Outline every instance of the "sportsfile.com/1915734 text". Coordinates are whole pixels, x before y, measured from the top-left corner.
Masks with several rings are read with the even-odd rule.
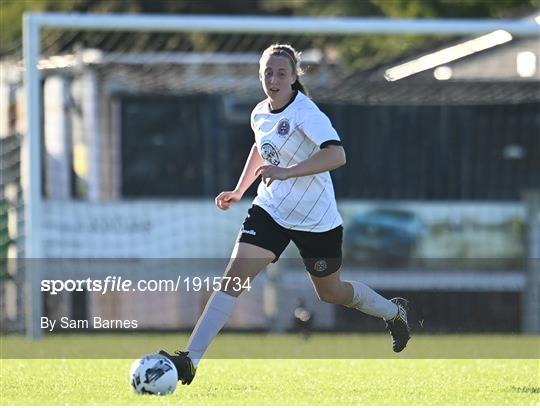
[[[142,279],[136,280],[126,279],[120,276],[108,276],[104,279],[94,279],[89,277],[84,279],[42,279],[40,287],[41,292],[46,292],[52,295],[56,295],[63,292],[80,292],[84,291],[93,292],[104,294],[112,292],[128,292],[132,291],[147,292],[173,292],[183,291],[187,292],[232,290],[233,291],[251,290],[251,282],[250,278],[242,279],[238,277],[223,277],[219,276],[209,277],[196,277],[178,275],[175,279]]]

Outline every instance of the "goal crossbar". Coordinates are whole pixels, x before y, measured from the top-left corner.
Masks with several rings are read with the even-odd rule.
[[[261,16],[172,15],[134,15],[59,13],[29,13],[24,16],[31,24],[41,27],[72,29],[151,31],[237,33],[242,32],[259,33],[318,34],[341,35],[364,34],[405,34],[409,33],[441,35],[480,34],[495,30],[504,30],[519,36],[539,36],[539,26],[534,19],[515,20],[507,19],[407,19],[336,17],[283,17]]]

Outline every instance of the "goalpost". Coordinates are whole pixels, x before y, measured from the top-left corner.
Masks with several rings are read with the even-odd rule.
[[[28,336],[35,339],[43,335],[39,323],[39,318],[42,314],[40,283],[40,269],[31,260],[44,258],[43,214],[44,208],[42,177],[42,141],[43,125],[40,119],[43,111],[41,81],[39,68],[41,49],[40,44],[42,30],[47,29],[107,31],[186,33],[221,33],[323,35],[358,35],[381,34],[461,35],[484,34],[501,29],[515,36],[534,37],[539,36],[539,26],[535,21],[515,20],[406,20],[322,17],[318,18],[298,17],[214,16],[193,16],[77,14],[65,14],[49,13],[41,14],[29,13],[24,16],[24,77],[26,108],[26,133],[23,139],[23,186],[25,210],[24,256],[27,261],[26,330]]]

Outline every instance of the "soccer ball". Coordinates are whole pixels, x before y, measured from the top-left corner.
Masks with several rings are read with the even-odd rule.
[[[130,379],[131,385],[135,393],[142,394],[165,395],[175,391],[178,380],[177,371],[173,363],[165,356],[158,354],[151,354],[142,357],[133,363],[130,370]]]

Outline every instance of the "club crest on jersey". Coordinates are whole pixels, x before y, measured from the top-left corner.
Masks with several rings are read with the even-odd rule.
[[[278,166],[280,162],[279,156],[277,151],[271,143],[267,142],[262,144],[261,149],[261,157],[266,161],[273,165]]]
[[[278,135],[283,136],[289,135],[288,134],[290,130],[290,126],[289,121],[285,118],[280,120],[277,127],[277,131]]]
[[[318,260],[314,265],[314,269],[318,272],[324,272],[328,267],[327,262],[324,260]]]

